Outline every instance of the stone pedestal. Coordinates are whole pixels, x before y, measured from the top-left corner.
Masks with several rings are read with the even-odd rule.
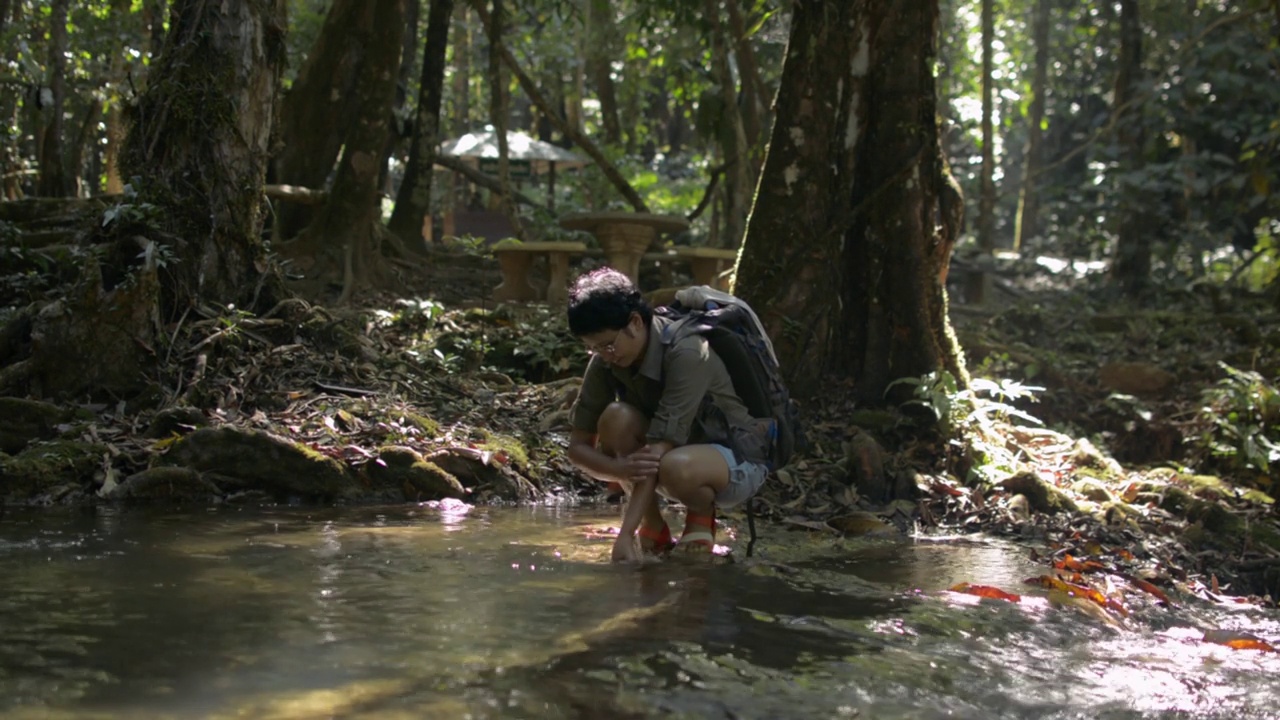
[[[565,229],[589,231],[596,237],[605,253],[608,264],[638,283],[640,261],[646,251],[662,232],[680,232],[690,227],[688,222],[683,216],[625,212],[601,212],[597,213],[575,213],[562,217],[559,224]]]
[[[494,289],[492,297],[496,301],[530,302],[539,300],[542,295],[531,283],[528,275],[534,259],[539,255],[544,255],[548,258],[549,280],[545,296],[549,304],[567,304],[567,287],[570,260],[573,255],[583,253],[587,247],[581,242],[529,242],[516,244],[495,246],[493,253],[498,260],[503,279],[501,284]]]
[[[708,285],[727,292],[727,283],[719,281],[719,275],[736,261],[738,251],[725,249],[694,247],[681,247],[675,249],[676,255],[685,259],[689,262],[691,273],[697,285]]]

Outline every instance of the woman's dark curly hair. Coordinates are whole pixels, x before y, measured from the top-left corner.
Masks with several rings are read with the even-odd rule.
[[[577,278],[569,292],[567,316],[570,330],[574,336],[581,337],[608,330],[621,330],[628,322],[632,313],[637,311],[647,327],[652,317],[652,310],[629,277],[611,267],[601,267]]]

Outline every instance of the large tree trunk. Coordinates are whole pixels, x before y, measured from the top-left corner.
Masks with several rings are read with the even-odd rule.
[[[1141,32],[1138,0],[1121,0],[1119,61],[1114,96],[1115,125],[1122,160],[1121,173],[1132,174],[1141,169],[1144,138],[1139,100],[1138,82],[1141,76]],[[1116,252],[1111,269],[1111,278],[1129,295],[1138,295],[1149,285],[1151,266],[1151,238],[1147,231],[1142,207],[1146,199],[1135,183],[1122,178],[1117,211],[1119,215]]]
[[[419,100],[408,162],[397,196],[393,213],[388,228],[406,242],[423,237],[425,219],[429,217],[435,156],[440,137],[442,91],[449,29],[455,0],[430,0],[422,67],[419,83]]]
[[[49,197],[61,197],[69,195],[71,188],[64,157],[64,144],[65,68],[66,64],[68,0],[54,0],[51,7],[49,41],[48,85],[53,101],[47,109],[48,118],[40,150],[40,172],[37,190],[39,195]]]
[[[387,136],[398,68],[403,17],[403,0],[373,0],[362,4],[356,24],[347,28],[352,43],[362,49],[362,61],[356,70],[361,80],[347,102],[358,110],[343,140],[343,152],[328,200],[288,253],[292,256],[315,257],[319,260],[309,273],[313,277],[326,277],[335,267],[340,247],[344,281],[340,302],[347,302],[356,290],[376,284],[384,285],[391,280],[380,247],[387,234],[380,221],[378,191],[379,157]]]
[[[133,111],[133,123],[121,155],[126,175],[143,177],[136,194],[102,219],[90,240],[106,245],[106,252],[87,255],[78,284],[63,298],[33,314],[29,322],[30,355],[0,370],[0,391],[21,390],[44,396],[76,396],[86,392],[123,394],[140,386],[162,340],[161,323],[175,321],[197,304],[224,303],[251,310],[278,298],[274,275],[265,273],[260,233],[263,210],[263,184],[280,75],[285,61],[285,0],[181,0],[173,5],[172,28]]]
[[[1039,181],[1037,177],[1041,165],[1042,125],[1044,120],[1049,54],[1049,36],[1052,0],[1038,0],[1033,27],[1033,41],[1035,48],[1035,65],[1032,82],[1032,97],[1028,117],[1028,132],[1015,230],[1014,249],[1020,249],[1027,240],[1039,235]]]
[[[236,303],[248,308],[263,275],[261,231],[265,205],[262,192],[276,114],[276,100],[285,59],[285,0],[226,0],[215,4],[200,0],[177,0],[171,7],[170,28],[160,55],[150,72],[147,85],[134,107],[121,161],[126,175],[144,177],[145,195],[163,208],[168,229],[183,240],[171,273],[182,281],[177,298],[181,307],[197,299]]]
[[[827,372],[854,379],[859,397],[869,404],[883,403],[890,381],[946,369],[966,383],[963,364],[947,318],[945,292],[937,277],[940,264],[946,261],[939,198],[945,182],[936,121],[933,65],[937,22],[937,0],[893,4],[893,10],[867,0],[798,0],[794,11],[772,135],[737,273],[735,289],[760,311],[794,391],[800,395],[815,393]]]
[[[318,189],[325,187],[332,173],[346,137],[362,108],[352,101],[366,77],[362,70],[368,53],[378,51],[360,42],[368,38],[374,0],[335,0],[326,16],[325,22],[282,103],[280,113],[280,139],[283,145],[275,159],[273,178],[275,182]],[[314,218],[314,209],[285,203],[277,211],[277,231],[281,238],[292,238]],[[401,41],[397,37],[395,44],[398,50]]]

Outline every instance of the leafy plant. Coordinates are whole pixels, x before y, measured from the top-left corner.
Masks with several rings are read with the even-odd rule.
[[[942,370],[919,377],[901,378],[890,383],[889,389],[900,384],[913,386],[913,397],[902,405],[923,407],[931,410],[937,421],[939,430],[944,436],[963,435],[976,461],[971,472],[987,482],[1016,471],[1017,457],[1008,447],[997,428],[997,424],[1012,424],[1015,418],[1037,425],[1042,424],[1040,420],[1013,405],[1018,400],[1035,400],[1035,393],[1044,389],[1006,378],[996,381],[980,378],[973,379],[969,388],[961,389],[952,373]]]
[[[1257,372],[1237,369],[1223,362],[1218,362],[1227,375],[1216,384],[1203,392],[1205,403],[1199,412],[1200,418],[1208,429],[1200,439],[1202,446],[1215,456],[1224,459],[1237,468],[1247,468],[1269,473],[1280,463],[1280,391]]]
[[[140,201],[136,190],[133,184],[128,184],[124,186],[123,200],[107,208],[102,214],[101,227],[107,228],[114,224],[118,227],[141,226],[151,229],[159,229],[162,216],[161,209],[154,204]]]

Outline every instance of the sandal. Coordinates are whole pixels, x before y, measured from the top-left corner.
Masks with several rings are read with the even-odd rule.
[[[666,523],[656,530],[642,526],[637,533],[639,537],[642,550],[651,554],[661,555],[670,551],[676,544]]]
[[[691,512],[687,514],[684,532],[679,541],[680,547],[686,547],[691,551],[713,552],[715,543],[715,515],[714,510],[708,515],[696,515]]]

